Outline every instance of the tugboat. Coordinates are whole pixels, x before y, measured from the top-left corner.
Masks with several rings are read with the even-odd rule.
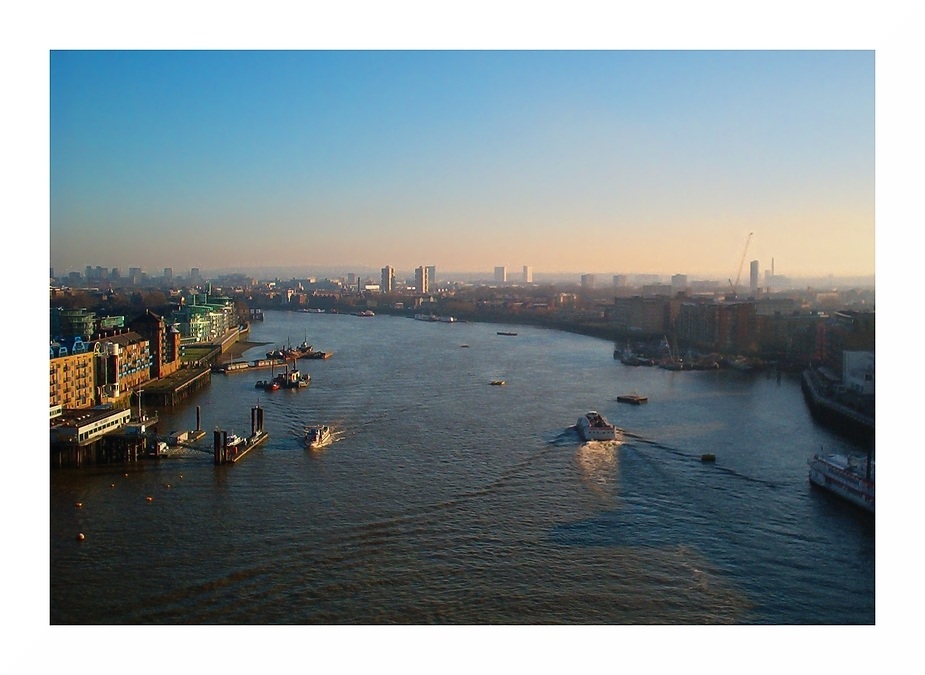
[[[308,386],[311,377],[308,373],[302,374],[294,365],[291,370],[287,368],[286,372],[277,375],[272,382],[277,384],[279,388],[303,388]]]

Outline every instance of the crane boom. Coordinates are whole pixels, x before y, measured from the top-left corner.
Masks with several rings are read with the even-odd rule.
[[[739,265],[735,283],[732,288],[733,295],[737,292],[738,285],[740,280],[742,270],[750,241],[753,235],[753,232],[750,232],[747,237]]]

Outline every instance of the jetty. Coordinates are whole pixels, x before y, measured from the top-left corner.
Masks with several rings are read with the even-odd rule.
[[[165,377],[145,383],[144,388],[145,400],[148,405],[166,407],[174,407],[211,383],[209,367],[197,367],[183,368]]]
[[[215,430],[213,434],[213,457],[215,466],[235,463],[241,459],[251,450],[267,440],[268,435],[263,429],[263,409],[258,406],[251,408],[251,434],[246,438],[242,438],[223,430]]]

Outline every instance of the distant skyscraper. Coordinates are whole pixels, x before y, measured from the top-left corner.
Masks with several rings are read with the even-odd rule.
[[[494,269],[494,281],[501,283],[505,283],[507,280],[507,272],[505,266],[496,266]]]
[[[687,288],[688,284],[688,279],[687,275],[681,274],[676,274],[671,277],[671,283],[672,291],[681,291]]]
[[[756,293],[758,289],[759,271],[759,260],[754,260],[750,262],[750,289],[752,293]]]
[[[415,274],[415,286],[419,293],[430,293],[430,281],[428,277],[428,267],[422,266],[416,269]]]
[[[389,266],[386,266],[381,269],[381,275],[380,288],[383,293],[389,293],[393,292],[395,283],[395,271],[393,267]]]
[[[191,285],[198,285],[202,280],[200,269],[197,267],[195,267],[190,270],[189,280]]]
[[[523,283],[528,284],[533,283],[533,272],[532,267],[528,266],[523,266],[523,275],[522,279]]]
[[[594,274],[585,274],[581,276],[581,285],[582,289],[594,289],[595,285],[595,278]]]
[[[428,292],[435,290],[437,279],[436,270],[436,266],[427,266]]]
[[[627,286],[627,276],[623,274],[619,274],[617,275],[613,275],[613,286],[617,288],[622,288]]]
[[[163,273],[163,280],[167,283],[171,283],[173,279],[173,275],[172,268],[166,266]]]

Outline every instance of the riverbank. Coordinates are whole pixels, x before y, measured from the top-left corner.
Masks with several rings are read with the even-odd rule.
[[[224,356],[229,356],[234,359],[238,359],[248,350],[254,347],[267,345],[272,343],[266,342],[257,342],[246,340],[239,340],[229,347]]]

